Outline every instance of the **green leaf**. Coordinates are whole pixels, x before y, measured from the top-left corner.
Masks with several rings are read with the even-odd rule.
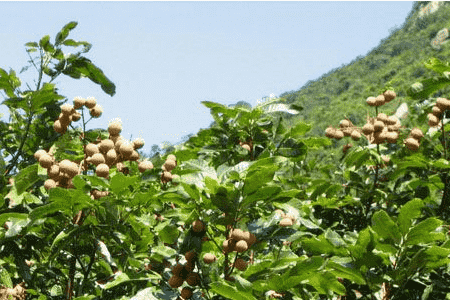
[[[193,199],[198,201],[200,198],[200,194],[198,190],[196,185],[195,184],[191,184],[189,185],[185,183],[181,183],[181,184],[183,187],[185,192]]]
[[[118,195],[121,192],[128,187],[133,184],[138,180],[138,176],[133,176],[129,177],[124,175],[123,173],[118,172],[111,178],[110,183],[110,188],[113,192],[114,193]]]
[[[244,181],[244,185],[243,189],[244,197],[253,193],[259,189],[264,185],[270,181],[272,181],[275,173],[279,168],[276,165],[259,167],[258,169],[252,168],[253,164],[249,169],[246,177]]]
[[[55,84],[45,83],[44,83],[41,89],[37,91],[34,91],[28,94],[27,97],[31,102],[32,104],[32,110],[37,110],[42,107],[51,104],[55,104],[60,100],[65,98],[64,96],[60,95],[56,92]]]
[[[427,267],[432,268],[436,268],[441,266],[446,265],[450,262],[450,260],[448,257],[450,254],[450,249],[445,248],[437,246],[431,246],[430,248],[425,251],[427,258],[428,264],[427,262]]]
[[[175,256],[177,253],[177,251],[169,247],[163,246],[159,245],[161,246],[152,247],[152,252],[154,252],[162,256],[162,257],[169,258]]]
[[[424,202],[420,199],[417,198],[410,201],[403,205],[400,211],[397,221],[402,235],[406,235],[406,232],[407,234],[412,223],[412,220],[420,217],[422,208],[424,207]]]
[[[348,254],[348,250],[345,248],[335,247],[331,242],[327,240],[325,236],[323,234],[318,237],[309,238],[302,240],[301,244],[304,250],[311,252],[318,255],[323,254],[329,254],[346,256]]]
[[[104,289],[110,289],[121,284],[130,280],[130,279],[126,273],[122,273],[116,277],[112,282],[109,282],[105,284]]]
[[[7,221],[12,218],[25,220],[28,218],[28,214],[26,213],[2,213],[4,214],[0,214],[0,226],[1,226]]]
[[[445,77],[438,78],[434,77],[426,79],[420,81],[411,86],[411,88],[407,91],[407,95],[415,99],[426,99],[430,97],[433,93],[446,87],[450,84],[450,80]]]
[[[175,243],[176,239],[177,240],[179,233],[177,226],[171,224],[167,224],[163,229],[158,232],[158,235],[164,243],[171,244]]]
[[[69,62],[68,66],[63,70],[63,74],[67,75],[73,78],[78,79],[82,77],[86,77],[95,83],[100,85],[103,91],[112,97],[115,93],[116,86],[105,76],[102,70],[97,67],[88,59],[84,57],[79,56]]]
[[[330,242],[336,247],[346,247],[347,245],[345,241],[343,240],[339,234],[329,228],[325,231],[325,238]]]
[[[424,64],[425,67],[432,70],[437,73],[442,73],[448,71],[450,71],[450,66],[448,62],[445,63],[436,58],[432,57],[433,58],[429,58]]]
[[[289,134],[290,137],[295,139],[298,138],[303,137],[306,133],[310,131],[312,127],[311,125],[303,122],[298,122],[291,130]]]
[[[75,41],[71,39],[66,39],[62,44],[66,46],[76,47],[80,46],[84,46],[83,50],[80,52],[84,53],[89,51],[92,46],[90,43],[83,41]]]
[[[276,195],[282,191],[281,187],[277,186],[265,186],[259,189],[258,189],[253,193],[245,197],[244,198],[242,204],[241,202],[242,208],[245,208],[251,205],[255,202],[262,200],[267,204],[272,201],[275,200]]]
[[[405,245],[409,245],[426,244],[432,242],[436,240],[441,240],[445,238],[445,234],[441,232],[434,232],[438,227],[442,225],[443,221],[433,217],[431,217],[424,220],[413,227],[407,234],[406,239]]]
[[[66,39],[70,32],[72,30],[76,27],[78,23],[74,21],[73,21],[71,22],[70,22],[63,27],[60,32],[57,33],[55,40],[55,45],[59,45],[60,44]]]
[[[359,270],[354,269],[346,267],[332,261],[327,262],[327,268],[328,268],[332,269],[331,273],[339,277],[348,279],[356,284],[365,285],[367,284],[364,278],[361,274]]]
[[[56,202],[54,202],[49,204],[35,208],[34,210],[30,212],[29,216],[32,221],[42,218],[47,215],[50,214],[60,211],[64,212],[67,214],[71,213],[70,208],[66,203]]]
[[[55,51],[54,47],[50,42],[50,37],[49,35],[46,35],[39,41],[39,45],[43,50],[47,52],[52,53]]]
[[[17,193],[20,194],[22,193],[29,188],[40,179],[37,173],[38,169],[38,165],[37,164],[33,164],[21,170],[15,179],[15,185],[17,188]]]
[[[239,291],[234,287],[227,284],[223,282],[214,282],[210,284],[210,286],[212,291],[226,298],[226,299],[237,300],[256,300],[256,299],[252,294]]]
[[[386,239],[392,239],[396,244],[400,244],[401,239],[401,235],[398,227],[385,211],[381,210],[376,212],[372,217],[372,228],[381,238]]]
[[[252,290],[252,283],[249,281],[245,279],[238,275],[237,275],[235,276],[234,276],[236,280],[236,285],[237,289],[241,292],[247,293],[247,292]]]
[[[25,44],[26,47],[30,47],[37,48],[39,47],[39,44],[36,42],[29,42]]]
[[[8,271],[0,266],[0,283],[6,287],[11,289],[14,287],[9,273],[8,272]]]

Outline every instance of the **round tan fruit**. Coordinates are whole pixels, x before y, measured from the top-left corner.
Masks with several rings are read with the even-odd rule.
[[[387,123],[388,120],[388,116],[384,113],[380,113],[377,115],[377,119],[383,122],[383,123]]]
[[[97,154],[94,154],[91,158],[89,162],[97,166],[100,164],[104,164],[105,163],[105,159],[104,155],[100,153],[95,153]]]
[[[147,170],[153,169],[154,166],[153,165],[151,161],[143,161],[139,163],[138,168],[141,173],[145,172]]]
[[[172,154],[169,154],[166,159],[167,160],[172,160],[176,162],[176,156]]]
[[[351,134],[351,138],[356,141],[358,141],[361,137],[361,135],[359,131],[355,130],[353,130]]]
[[[385,104],[385,99],[384,95],[380,94],[382,95],[378,95],[376,98],[375,106],[381,106]]]
[[[341,129],[344,134],[344,136],[351,136],[352,131],[353,133],[353,128],[349,127]]]
[[[399,136],[398,132],[391,131],[393,132],[388,132],[386,135],[386,139],[388,142],[389,143],[396,143],[397,140]]]
[[[414,151],[418,150],[420,144],[419,143],[416,139],[412,138],[408,138],[405,140],[405,144],[407,148]]]
[[[250,233],[249,238],[244,241],[246,241],[249,248],[256,242],[256,236],[254,234]]]
[[[133,141],[133,146],[135,150],[139,149],[143,147],[145,143],[143,139],[142,138],[138,138]]]
[[[94,155],[95,154],[100,152],[100,150],[99,150],[97,145],[92,143],[90,143],[86,145],[85,152],[88,157],[90,157]]]
[[[383,144],[387,137],[387,130],[382,130],[384,131],[379,131],[374,133],[374,144]]]
[[[174,276],[181,277],[181,273],[184,268],[184,265],[183,265],[179,263],[176,264],[178,265],[175,265],[172,269],[172,273]]]
[[[376,98],[374,97],[368,97],[366,100],[366,101],[368,105],[374,107],[372,106],[376,106]]]
[[[170,277],[169,282],[168,280],[169,285],[173,288],[177,288],[181,286],[182,285],[184,281],[183,278],[173,275],[174,276]]]
[[[184,287],[181,291],[181,294],[180,294],[182,298],[186,300],[191,298],[193,294],[193,293],[192,289],[188,287]]]
[[[46,169],[51,167],[53,163],[53,159],[50,155],[46,154],[45,154],[41,156],[39,160],[39,165],[40,163],[41,167],[46,168]]]
[[[69,123],[70,124],[72,120],[72,115],[68,115],[60,114],[59,118],[58,119],[60,122],[62,127],[64,128],[68,127]]]
[[[388,102],[392,101],[396,97],[396,93],[394,91],[390,90],[386,90],[383,94],[385,98],[385,101]]]
[[[250,152],[251,150],[250,146],[247,144],[243,144],[241,147],[245,149]]]
[[[55,188],[56,186],[56,182],[52,179],[47,179],[44,184],[44,188],[47,190],[52,189],[50,188]]]
[[[379,120],[377,120],[376,122],[375,120],[374,127],[374,131],[377,132],[382,131],[385,126],[384,122],[383,122]]]
[[[115,150],[116,149],[110,149],[106,154],[106,159],[105,159],[107,164],[110,165],[114,163],[114,162],[117,158],[117,154]]]
[[[363,126],[362,130],[365,135],[368,135],[373,133],[374,131],[374,126],[372,124],[368,123],[367,123]]]
[[[390,157],[385,155],[381,155],[382,160],[386,163],[389,163],[390,161]]]
[[[115,142],[115,148],[116,152],[120,153],[120,147],[123,145],[121,144],[128,143],[128,141],[126,141],[122,136],[122,138],[118,138]]]
[[[113,121],[115,122],[111,122],[108,127],[108,131],[110,135],[115,136],[119,135],[122,130],[122,126],[121,122],[117,121]]]
[[[132,161],[136,161],[140,158],[139,153],[135,150],[134,149],[131,155],[128,159],[128,160]]]
[[[204,231],[205,227],[204,223],[200,220],[197,220],[192,223],[192,225],[193,231],[199,233],[197,232],[201,232]]]
[[[235,246],[235,250],[239,253],[245,252],[248,248],[248,246],[246,242],[247,241],[241,240],[237,242]]]
[[[108,177],[109,173],[109,168],[107,164],[101,163],[96,168],[96,172],[97,176],[105,178]]]
[[[76,122],[76,121],[80,120],[81,116],[82,115],[78,112],[75,112],[75,113],[70,116],[72,116],[72,120]]]
[[[49,168],[47,170],[47,175],[52,179],[56,181],[60,178],[59,177],[60,169],[58,165],[54,164]]]
[[[66,129],[66,128],[62,126],[61,122],[58,120],[57,119],[54,123],[53,127],[55,131],[55,132],[60,133],[64,133]]]
[[[325,134],[325,136],[329,138],[334,138],[335,132],[337,130],[332,127],[330,125],[327,129],[326,127]]]
[[[195,267],[195,261],[187,261],[187,262],[184,266],[184,270],[188,273],[193,272],[193,271]]]
[[[201,279],[198,273],[194,272],[192,272],[188,274],[186,280],[187,283],[192,286],[195,286],[199,284]]]
[[[440,122],[439,118],[438,118],[432,114],[428,114],[428,125],[432,127],[438,126],[439,122]]]
[[[105,154],[110,150],[114,148],[114,143],[113,141],[109,139],[104,139],[106,140],[103,140],[99,143],[98,148],[100,152]]]
[[[236,241],[240,241],[245,239],[247,237],[245,233],[241,229],[235,228],[237,229],[233,229],[230,233],[230,238]]]
[[[351,124],[349,120],[343,119],[345,120],[341,120],[340,123],[340,127],[341,129],[349,127]]]
[[[47,152],[45,150],[41,149],[37,151],[34,153],[34,157],[38,162],[40,158],[43,155],[47,154]]]
[[[129,159],[133,153],[134,150],[132,145],[131,144],[127,142],[123,142],[120,146],[119,151],[125,159]]]
[[[167,171],[164,171],[162,174],[162,178],[161,178],[163,182],[167,183],[167,182],[171,181],[173,177],[171,173]]]
[[[238,260],[237,258],[234,264],[235,268],[241,271],[245,271],[247,268],[247,262],[245,262],[242,258],[238,258]]]
[[[432,110],[432,114],[437,117],[439,118],[441,116],[442,112],[442,110],[437,106],[433,106]]]
[[[435,105],[440,109],[442,110],[440,111],[446,111],[444,110],[450,109],[450,100],[449,100],[445,98],[437,98],[436,103]]]
[[[223,250],[226,254],[227,253],[234,251],[236,243],[236,241],[231,239],[229,239],[224,241],[222,247],[223,245]]]
[[[206,253],[203,258],[203,260],[206,264],[210,264],[216,261],[217,259],[215,255],[210,253]]]
[[[91,109],[95,107],[97,103],[95,98],[91,97],[88,97],[85,101],[84,105],[88,108]]]
[[[77,109],[81,108],[84,104],[85,106],[85,100],[81,97],[75,97],[73,101],[74,108]]]
[[[344,136],[344,135],[343,131],[339,130],[336,130],[334,136],[335,139],[339,140],[343,138]]]
[[[395,116],[389,116],[386,121],[385,123],[388,125],[394,125],[398,122],[399,122],[398,118]]]
[[[190,262],[190,261],[194,260],[196,256],[196,252],[192,250],[190,251],[189,251],[185,253],[185,257],[186,261]]]
[[[176,166],[176,162],[172,160],[166,160],[164,164],[164,166],[166,170],[166,171],[171,172]]]
[[[417,140],[420,141],[420,139],[424,137],[424,135],[422,131],[418,128],[413,128],[411,131],[410,135]]]
[[[94,106],[94,107],[90,109],[90,115],[95,118],[96,118],[100,117],[103,111],[101,107],[98,105]]]
[[[279,225],[284,227],[288,226],[292,226],[293,225],[293,221],[289,218],[284,218],[280,221]]]
[[[289,213],[285,215],[284,218],[290,218],[294,224],[296,220],[296,217],[291,213]]]
[[[73,106],[69,104],[65,103],[67,104],[62,105],[61,108],[61,113],[64,115],[68,116],[75,112],[75,110]]]

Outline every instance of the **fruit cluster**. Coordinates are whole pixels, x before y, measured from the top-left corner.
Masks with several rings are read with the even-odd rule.
[[[370,106],[381,106],[392,101],[392,100],[396,98],[396,94],[395,92],[390,90],[386,90],[383,94],[381,94],[376,97],[368,97],[366,100],[367,104]]]
[[[61,113],[58,118],[54,123],[54,130],[59,133],[64,134],[72,121],[77,121],[81,118],[81,114],[75,110],[80,109],[84,106],[88,108],[92,117],[96,118],[100,117],[103,111],[101,107],[96,102],[95,98],[91,97],[84,99],[80,97],[75,97],[73,102],[74,104],[73,106],[69,104],[65,104],[61,106]]]
[[[408,137],[404,142],[407,148],[414,151],[418,150],[418,149],[420,145],[420,141],[424,136],[423,132],[418,128],[413,128],[410,133]]]
[[[34,155],[35,158],[43,168],[47,169],[47,174],[49,178],[45,181],[44,186],[47,190],[58,186],[65,188],[74,188],[72,182],[72,178],[80,173],[80,168],[77,164],[66,159],[58,163],[55,159],[52,152],[48,153],[46,151],[41,149],[36,151]]]
[[[450,100],[449,100],[445,98],[437,98],[436,102],[432,109],[432,112],[428,114],[428,125],[432,127],[438,126],[438,125],[445,110],[450,110]]]
[[[185,280],[188,285],[193,287],[198,285],[201,279],[199,274],[196,272],[194,272],[196,259],[197,259],[197,255],[195,251],[191,250],[185,254],[186,264],[177,263],[172,269],[172,275],[168,281],[169,285],[173,288],[178,288],[182,285]],[[189,299],[192,295],[192,289],[188,288],[184,288],[181,292],[181,296],[185,299]],[[189,294],[186,290],[190,290]]]
[[[371,144],[395,143],[399,137],[399,129],[401,128],[401,124],[396,116],[388,116],[383,113],[379,113],[376,118],[367,117],[367,123],[363,126],[362,131]]]
[[[232,229],[229,234],[228,239],[223,242],[223,252],[225,253],[229,253],[235,251],[239,253],[242,253],[249,249],[256,241],[256,239],[255,235],[249,232],[243,231],[240,229]]]
[[[281,219],[279,223],[280,226],[284,227],[291,226],[295,223],[296,219],[294,215],[290,214],[285,214],[283,211],[279,210],[278,209],[276,213],[280,215]]]
[[[161,181],[165,184],[169,182],[173,179],[175,175],[172,175],[171,172],[177,165],[176,156],[172,154],[169,154],[165,162],[162,167],[163,172],[162,172],[161,177]]]

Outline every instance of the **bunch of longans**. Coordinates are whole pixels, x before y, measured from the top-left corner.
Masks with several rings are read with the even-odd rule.
[[[325,131],[325,135],[329,138],[333,138],[339,140],[346,136],[350,136],[353,140],[358,141],[363,134],[371,144],[396,143],[399,137],[399,130],[401,126],[400,120],[395,116],[388,116],[384,113],[379,113],[376,118],[367,117],[367,123],[361,128],[355,127],[350,120],[346,119],[340,121],[340,129],[336,129],[330,126]],[[396,96],[395,92],[387,90],[382,94],[376,97],[368,97],[366,101],[369,106],[381,106],[393,100]],[[422,132],[419,128],[413,128],[404,143],[409,150],[418,150],[420,143],[420,139],[424,136]],[[350,143],[344,146],[344,152],[350,148]]]
[[[123,163],[125,161],[136,161],[140,158],[137,149],[143,148],[144,142],[140,137],[132,142],[125,141],[120,134],[122,127],[120,120],[115,120],[110,123],[108,128],[109,138],[103,140],[99,139],[96,143],[90,143],[86,145],[84,150],[86,162],[95,166],[95,172],[97,176],[107,178],[111,167],[116,166],[119,172],[126,173],[127,169]],[[48,190],[57,186],[65,188],[74,188],[72,178],[79,174],[88,167],[82,161],[79,165],[67,159],[57,162],[52,153],[41,149],[34,154],[35,158],[43,168],[47,169],[48,178],[43,185]],[[84,106],[90,109],[90,114],[94,117],[99,117],[102,112],[101,108],[97,105],[95,98],[84,99],[80,97],[76,97],[73,102],[75,105],[65,104],[61,106],[61,113],[58,119],[54,123],[54,128],[56,132],[64,134],[67,128],[71,122],[79,120],[81,114],[75,110],[80,109]],[[152,162],[146,160],[139,162],[138,168],[141,173],[153,168]],[[108,191],[102,191],[94,190],[90,193],[92,198],[97,199],[107,195]],[[173,163],[165,167],[171,170]],[[173,155],[170,159],[177,160]]]

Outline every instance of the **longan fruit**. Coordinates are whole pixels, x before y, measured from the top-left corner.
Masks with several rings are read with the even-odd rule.
[[[181,294],[180,294],[182,298],[186,300],[191,298],[193,294],[193,293],[192,289],[188,287],[184,287],[181,291]]]
[[[375,106],[381,106],[385,104],[385,99],[384,95],[380,94],[382,95],[378,95],[376,98]]]
[[[248,248],[248,246],[245,240],[241,240],[237,242],[235,246],[235,250],[239,253],[245,252]]]
[[[178,277],[182,277],[181,274],[182,270],[184,269],[184,265],[183,265],[179,263],[177,263],[172,269],[172,273],[173,275]]]
[[[230,234],[230,238],[236,241],[240,241],[245,239],[246,237],[246,236],[242,230],[238,228],[234,229],[233,229]]]
[[[369,97],[366,99],[366,103],[370,106],[372,106],[370,107],[376,106],[376,98],[374,97]]]
[[[206,253],[203,258],[203,260],[206,264],[210,264],[216,261],[217,259],[217,258],[214,254],[208,253]]]
[[[383,123],[387,123],[388,120],[388,116],[384,113],[380,113],[377,115],[377,119],[383,122]]]
[[[68,116],[74,113],[75,111],[74,107],[72,105],[65,103],[67,104],[62,105],[61,108],[61,113],[64,115]]]
[[[387,131],[386,131],[382,130],[384,131],[379,131],[374,133],[374,143],[377,144],[381,144],[386,140],[387,136]]]
[[[100,164],[104,164],[105,163],[105,159],[104,155],[100,153],[97,153],[93,155],[89,161],[91,163],[97,166]]]
[[[91,97],[88,97],[85,101],[84,105],[88,108],[91,109],[95,107],[97,103],[95,98]]]
[[[120,146],[119,151],[125,159],[127,159],[132,155],[134,150],[132,145],[131,144],[127,142],[128,143],[123,142]]]
[[[362,130],[365,135],[369,135],[373,133],[374,131],[374,126],[371,124],[370,123],[366,123],[363,127]]]
[[[172,178],[173,178],[171,173],[166,171],[165,170],[162,174],[162,181],[167,183],[168,182],[172,180]]]
[[[348,127],[346,128],[341,129],[344,134],[344,136],[349,137],[347,136],[351,136],[352,131],[353,133],[353,128]]]
[[[70,124],[72,120],[72,115],[65,115],[61,114],[58,119],[60,123],[63,128],[67,128]]]
[[[99,105],[95,105],[94,107],[90,109],[90,115],[95,118],[96,118],[100,117],[103,111],[103,110]]]
[[[442,111],[444,111],[448,109],[450,109],[450,101],[448,99],[444,98],[437,98],[436,103],[435,105]]]
[[[169,154],[166,159],[167,160],[172,160],[176,162],[176,156],[172,154]]]
[[[198,273],[194,272],[190,272],[192,273],[189,273],[186,279],[186,281],[189,285],[194,286],[198,285],[199,284],[201,279]]]
[[[84,104],[85,106],[85,99],[84,99],[81,97],[75,97],[73,101],[74,109],[78,109],[82,107]]]
[[[193,271],[195,267],[195,261],[187,261],[187,262],[184,266],[184,270],[188,272],[187,273],[193,272]]]
[[[104,139],[106,140],[103,140],[99,143],[98,148],[100,152],[105,154],[110,150],[114,148],[114,143],[113,141],[109,139]]]
[[[41,149],[39,150],[38,150],[34,153],[34,157],[38,162],[40,158],[40,157],[45,154],[47,154],[47,152],[45,150]]]
[[[145,143],[143,139],[142,138],[138,138],[133,141],[133,146],[135,150],[139,149],[143,147]]]
[[[75,113],[70,116],[72,116],[72,120],[76,122],[76,121],[80,120],[81,116],[81,114],[77,112],[75,112]]]
[[[108,131],[110,135],[115,136],[119,135],[122,130],[122,126],[121,122],[117,121],[113,121],[115,122],[111,122],[108,127]]]
[[[397,140],[399,136],[398,132],[393,131],[386,133],[386,139],[388,142],[389,143],[396,143]]]
[[[222,247],[223,245],[223,250],[226,254],[227,253],[234,251],[235,246],[237,241],[230,239],[224,241]]]
[[[441,116],[442,112],[442,110],[437,106],[433,106],[432,110],[432,114],[437,117],[439,118]]]
[[[55,181],[52,179],[47,179],[44,184],[44,188],[47,190],[52,189],[50,188],[55,188],[57,186]]]
[[[288,226],[292,226],[293,225],[293,221],[289,218],[283,218],[279,223],[279,225],[284,227]]]
[[[385,98],[385,101],[388,102],[392,101],[396,97],[396,93],[394,91],[390,90],[386,90],[383,94]]]
[[[245,149],[250,152],[251,150],[250,146],[247,144],[243,144],[241,147]]]
[[[64,133],[66,129],[66,128],[62,126],[61,121],[60,123],[59,119],[55,121],[53,127],[55,131],[55,132],[60,133]]]
[[[55,180],[55,182],[59,179],[60,169],[58,165],[54,164],[49,168],[47,170],[47,174],[51,179]]]
[[[153,169],[154,166],[153,165],[151,161],[141,161],[138,166],[139,171],[142,173],[146,171],[146,170]]]
[[[254,234],[250,233],[250,235],[249,239],[246,240],[247,244],[249,248],[256,242],[256,236]]]
[[[335,139],[339,140],[343,138],[344,136],[344,135],[343,131],[339,130],[336,130],[334,136]]]
[[[356,141],[358,141],[361,137],[361,135],[359,131],[355,130],[353,130],[351,134],[351,138]]]
[[[404,143],[405,143],[406,147],[411,150],[415,151],[418,150],[420,144],[419,143],[416,139],[412,138],[407,138]]]
[[[332,127],[330,125],[327,129],[326,127],[325,134],[325,136],[329,138],[334,138],[335,132],[337,130]]]
[[[96,172],[97,176],[105,178],[108,177],[109,173],[109,168],[107,164],[101,163],[96,168]]]
[[[235,268],[241,271],[245,271],[247,269],[247,265],[248,265],[246,261],[245,261],[241,258],[237,258],[234,264]]]
[[[192,223],[193,231],[199,233],[197,232],[201,232],[204,231],[205,227],[204,223],[200,220],[197,220]]]
[[[131,155],[128,159],[128,160],[133,161],[137,161],[139,158],[140,157],[138,152],[135,150],[134,149]]]
[[[105,159],[107,164],[109,165],[111,164],[115,161],[117,157],[117,153],[116,153],[115,149],[111,149],[106,153],[106,157]]]
[[[428,114],[428,125],[432,127],[438,126],[439,122],[440,122],[439,117],[438,119],[435,115],[431,114]]]
[[[184,281],[183,278],[173,275],[168,281],[169,285],[173,288],[177,288],[181,286],[182,285]]]
[[[411,131],[410,135],[417,140],[420,141],[420,139],[424,137],[424,135],[422,131],[418,128],[413,128]]]
[[[382,131],[385,126],[384,122],[383,122],[379,120],[377,120],[376,122],[375,120],[374,127],[374,131],[377,132]]]
[[[115,148],[116,152],[120,153],[120,148],[122,145],[123,144],[127,142],[123,139],[124,138],[120,136],[114,143],[115,143]]]
[[[349,121],[345,119],[344,119],[340,121],[340,127],[341,129],[349,127],[351,125],[350,121]]]
[[[41,167],[46,168],[46,169],[51,167],[53,163],[53,159],[49,154],[45,154],[41,156],[39,160],[39,165],[40,163]]]
[[[165,167],[166,171],[171,172],[176,166],[176,162],[172,160],[166,160],[164,164],[164,169]]]
[[[85,148],[85,152],[88,157],[90,157],[100,152],[97,145],[92,143],[88,143]]]
[[[395,116],[389,116],[386,121],[385,123],[387,123],[387,125],[394,125],[398,122],[399,122],[398,118]]]

